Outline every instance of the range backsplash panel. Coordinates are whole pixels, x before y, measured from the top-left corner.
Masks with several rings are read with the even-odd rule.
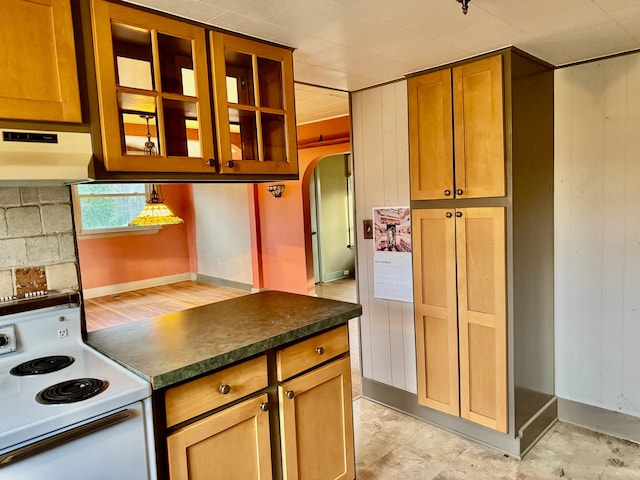
[[[33,186],[15,187],[0,187],[0,297],[9,296],[46,285],[49,290],[79,290],[77,259],[74,236],[71,200],[71,189],[67,186]]]

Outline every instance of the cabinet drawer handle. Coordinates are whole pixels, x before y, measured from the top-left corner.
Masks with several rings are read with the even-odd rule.
[[[452,218],[453,214],[450,212],[446,212],[446,217],[448,218]]]
[[[264,412],[268,411],[269,409],[269,403],[267,402],[264,402],[260,403],[260,410]]]
[[[457,189],[456,191],[456,195],[461,195],[463,194],[463,190],[461,189]]]
[[[225,164],[225,166],[229,168],[233,168],[235,164],[233,160],[228,160]]]
[[[289,390],[285,392],[285,396],[289,399],[293,399],[295,395],[293,391]]]
[[[325,351],[323,347],[319,347],[315,349],[315,352],[319,355],[323,355]]]
[[[231,390],[231,389],[230,385],[226,384],[224,384],[219,387],[219,392],[224,395],[229,394]]]
[[[455,215],[459,218],[463,216],[462,212],[457,211]]]
[[[445,190],[444,191],[444,195],[446,196],[450,196],[451,194],[451,190],[447,189]]]

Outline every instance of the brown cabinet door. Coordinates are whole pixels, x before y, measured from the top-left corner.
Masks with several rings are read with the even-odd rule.
[[[188,23],[102,0],[92,0],[92,24],[105,170],[115,172],[180,172],[215,173],[214,168],[208,164],[214,153],[206,48],[206,37],[204,29]]]
[[[2,45],[0,55],[0,118],[81,123],[82,119],[70,0],[3,0],[0,18],[0,32],[2,32]]]
[[[460,360],[460,405],[462,417],[496,430],[507,432],[507,346],[506,323],[506,290],[505,211],[502,207],[456,209],[456,227],[458,290],[459,350]]]
[[[453,198],[454,183],[453,178],[453,146],[452,115],[451,70],[446,69],[408,79],[408,96],[411,180],[411,199],[418,200]]]
[[[498,55],[453,68],[454,127],[455,143],[455,186],[457,198],[499,197],[505,195],[505,160],[502,56]]]
[[[415,239],[413,249],[414,295],[418,383],[418,399],[420,404],[455,416],[459,416],[458,350],[458,338],[456,276],[456,254],[454,209],[431,209],[427,210],[412,210],[412,229]]]
[[[281,429],[284,480],[312,479],[317,480],[353,480],[355,476],[351,387],[349,357],[344,357],[285,383],[278,387]]]
[[[289,50],[218,32],[210,32],[211,51],[213,52],[212,73],[215,97],[215,109],[220,173],[249,174],[296,174],[298,170],[292,54]]]
[[[269,412],[261,410],[261,405],[267,401],[267,394],[248,400],[183,428],[168,436],[167,441],[169,468],[170,480],[270,480],[272,476],[269,424]]]

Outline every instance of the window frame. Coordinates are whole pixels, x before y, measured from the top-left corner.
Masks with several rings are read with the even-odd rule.
[[[134,226],[112,227],[86,230],[83,228],[81,204],[80,199],[83,197],[89,197],[93,195],[114,197],[115,196],[134,196],[125,194],[95,194],[87,195],[78,193],[78,184],[73,184],[72,189],[73,213],[76,236],[80,239],[103,238],[123,236],[142,235],[147,235],[154,234],[162,229],[162,225],[154,226],[146,226],[140,227]],[[149,201],[151,194],[152,187],[150,183],[138,182],[131,182],[135,183],[145,184],[145,201]]]

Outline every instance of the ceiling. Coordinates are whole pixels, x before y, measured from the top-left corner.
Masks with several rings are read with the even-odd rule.
[[[468,15],[463,15],[460,4],[454,0],[131,0],[130,2],[294,48],[294,75],[296,81],[346,91],[353,91],[401,78],[406,74],[512,45],[557,66],[640,48],[640,0],[470,0]],[[328,93],[326,99],[331,102],[332,98]]]

